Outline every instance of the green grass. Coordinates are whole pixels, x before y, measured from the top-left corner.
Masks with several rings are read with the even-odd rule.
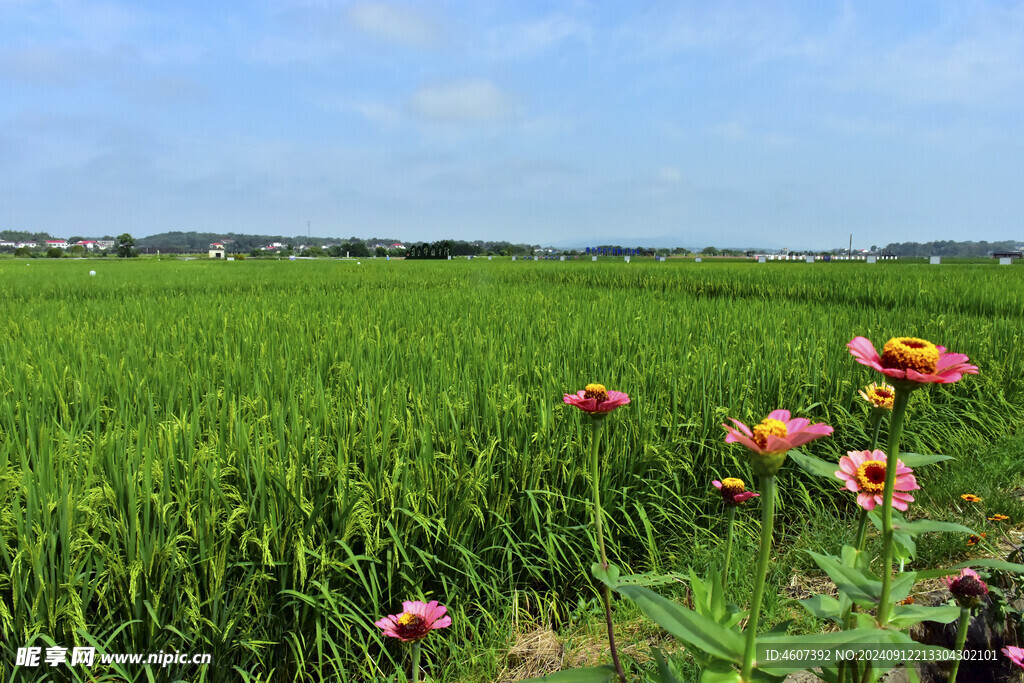
[[[560,396],[594,380],[629,393],[634,401],[608,421],[601,484],[613,561],[639,571],[704,565],[714,558],[721,527],[709,480],[745,472],[737,447],[725,447],[721,423],[729,416],[754,423],[778,406],[836,427],[835,438],[815,442],[808,450],[828,460],[867,443],[856,388],[875,379],[843,346],[857,334],[881,344],[892,335],[919,335],[971,356],[983,373],[913,397],[906,451],[961,453],[1015,430],[1022,417],[1024,269],[892,264],[529,262],[146,262],[0,262],[0,316],[8,333],[0,337],[0,674],[8,679],[16,648],[42,636],[69,647],[95,641],[113,652],[187,651],[213,653],[214,667],[173,671],[183,680],[216,680],[228,670],[261,681],[376,680],[393,674],[405,651],[381,638],[371,623],[409,598],[435,598],[451,606],[454,625],[424,648],[437,676],[451,681],[480,666],[483,679],[497,664],[479,654],[501,646],[514,605],[528,605],[531,618],[563,626],[592,587],[585,571],[594,558],[585,457],[590,430]],[[806,513],[836,518],[849,504],[797,473],[788,473],[781,512],[784,543],[799,545]],[[144,680],[143,667],[110,676]],[[756,522],[746,521],[745,534],[752,544]]]

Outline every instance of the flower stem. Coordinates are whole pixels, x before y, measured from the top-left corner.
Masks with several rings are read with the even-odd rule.
[[[961,606],[961,610],[958,625],[954,649],[955,652],[959,653],[963,651],[965,645],[970,618],[970,608]],[[948,679],[949,683],[955,683],[960,662],[960,658],[955,658],[954,662]]]
[[[883,415],[885,411],[881,409],[872,409],[869,419],[870,422],[872,435],[869,448],[868,450],[873,451],[876,449],[880,432]]]
[[[746,632],[746,639],[741,677],[744,682],[751,682],[756,650],[756,636],[764,590],[773,532],[775,499],[775,474],[766,474],[761,477],[761,491],[762,509],[759,551],[755,576],[755,582]]]
[[[411,673],[412,683],[419,683],[419,666],[421,643],[418,641],[413,641],[411,648],[412,669]]]
[[[887,624],[892,607],[890,596],[892,581],[892,566],[894,550],[894,538],[892,504],[899,451],[899,442],[901,435],[907,406],[911,393],[910,387],[896,386],[889,434],[886,467],[886,475],[883,495],[882,512],[883,542],[882,583],[880,599],[876,620],[879,626],[883,627]]]
[[[866,535],[868,516],[868,511],[862,507],[859,516],[858,530],[855,539],[855,546],[858,551],[863,551],[866,540]]]
[[[603,536],[602,517],[603,517],[600,499],[599,454],[599,445],[604,425],[604,417],[592,417],[593,435],[591,453],[591,469],[593,489],[594,517],[594,522],[598,545],[600,565],[605,571],[609,566]],[[621,683],[626,683],[626,679],[619,659],[615,642],[612,617],[610,588],[602,583],[602,590],[610,652],[617,675]]]
[[[723,588],[727,588],[730,578],[730,565],[733,537],[734,523],[736,515],[736,505],[729,505],[727,513],[727,538],[725,555],[721,581]]]

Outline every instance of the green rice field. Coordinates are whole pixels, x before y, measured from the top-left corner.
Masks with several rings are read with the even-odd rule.
[[[981,374],[913,396],[903,450],[962,455],[1020,429],[1024,409],[1024,268],[977,265],[822,263],[552,261],[171,261],[0,260],[0,676],[4,680],[360,681],[399,680],[406,650],[385,639],[372,623],[410,599],[436,599],[448,606],[454,625],[423,644],[435,680],[457,680],[469,661],[507,630],[509,615],[558,627],[593,586],[588,571],[595,554],[590,522],[589,426],[561,397],[594,381],[629,394],[632,401],[606,422],[601,489],[612,561],[637,572],[682,570],[721,531],[709,481],[731,475],[753,479],[720,426],[729,417],[755,423],[776,407],[835,427],[835,435],[805,449],[828,461],[866,443],[865,409],[856,391],[877,378],[851,358],[845,343],[862,334],[880,346],[892,336],[919,336],[968,355]],[[210,665],[15,668],[18,647],[95,647],[97,652],[144,653],[167,651],[211,654]],[[782,472],[782,527],[798,525],[803,512],[824,503],[851,514],[852,506],[787,465]]]

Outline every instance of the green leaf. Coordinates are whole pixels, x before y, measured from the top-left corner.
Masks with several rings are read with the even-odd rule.
[[[662,574],[651,572],[646,573],[621,575],[618,579],[618,585],[626,584],[653,587],[676,583],[686,583],[686,576],[677,572],[673,572]]]
[[[905,550],[904,555],[909,559],[913,559],[916,555],[916,544],[911,534],[900,529],[900,526],[908,524],[907,520],[897,511],[893,509],[894,541]],[[877,507],[868,513],[873,526],[880,532],[882,531],[882,525],[881,508]]]
[[[838,667],[826,667],[822,666],[819,672],[815,672],[818,677],[828,683],[839,683]]]
[[[954,459],[953,456],[933,454],[900,453],[898,457],[906,466],[914,468]]]
[[[607,569],[603,568],[599,563],[593,563],[591,567],[591,572],[594,577],[612,589],[616,589],[618,585],[618,580],[620,575],[620,571],[615,565],[609,565]]]
[[[898,575],[896,579],[892,582],[890,592],[890,600],[894,602],[900,601],[909,596],[914,584],[917,579],[917,572],[905,572]]]
[[[872,606],[877,604],[881,591],[881,582],[857,568],[844,565],[833,557],[808,551],[816,563],[833,581],[839,589],[845,593],[856,603],[865,606]]]
[[[855,568],[864,571],[868,569],[869,563],[869,559],[866,553],[858,550],[854,546],[844,545],[841,550],[841,561],[844,566]]]
[[[912,522],[902,521],[898,522],[894,520],[894,530],[901,531],[915,537],[921,533],[938,532],[951,532],[972,534],[976,534],[975,531],[961,524],[924,519],[920,519]]]
[[[700,679],[700,683],[742,683],[741,672],[728,663],[720,660],[713,663],[702,671]]]
[[[955,605],[928,606],[924,605],[912,604],[908,605],[896,605],[888,622],[898,628],[907,628],[923,621],[930,621],[938,623],[947,624],[957,620],[961,609]]]
[[[669,660],[661,649],[653,646],[651,650],[656,663],[661,683],[684,683],[684,681],[677,676],[674,668],[671,664]]]
[[[537,678],[526,679],[526,681],[547,681],[553,683],[606,683],[616,677],[616,673],[613,667],[609,665],[591,667],[562,671]]]
[[[799,603],[812,614],[821,619],[830,619],[838,622],[841,618],[843,610],[838,599],[828,595],[819,594],[810,598],[799,600]]]
[[[633,601],[650,618],[678,639],[702,650],[712,656],[735,662],[741,661],[744,645],[743,639],[740,635],[693,611],[676,604],[664,597],[644,587],[638,586],[619,586],[618,592]]]
[[[770,634],[775,634],[779,633],[784,634],[788,632],[789,628],[794,622],[795,620],[791,619],[787,619],[778,623],[766,632],[765,631],[765,635]]]
[[[832,479],[838,483],[841,481],[835,476],[835,472],[839,470],[838,464],[825,461],[812,455],[805,454],[797,450],[790,450],[787,456],[809,475]]]
[[[700,614],[710,618],[714,618],[711,612],[710,588],[704,580],[697,576],[693,568],[689,568],[689,582],[692,598],[692,603],[696,611]]]

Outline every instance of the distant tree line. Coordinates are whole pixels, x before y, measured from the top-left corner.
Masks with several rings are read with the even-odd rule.
[[[988,257],[994,252],[1014,251],[1019,242],[1010,240],[1004,241],[990,242],[984,241],[945,241],[890,243],[880,250],[873,246],[872,251],[904,257],[925,257],[934,256],[957,257]]]
[[[539,245],[515,244],[504,241],[474,241],[470,242],[461,240],[440,240],[433,242],[422,242],[409,245],[407,258],[448,258],[446,257],[495,255],[502,256],[525,256],[532,255],[536,249],[540,249]]]
[[[198,232],[180,232],[173,231],[137,239],[137,246],[148,251],[158,250],[164,253],[205,253],[212,243],[222,243],[228,253],[241,253],[246,254],[265,248],[274,243],[282,244],[284,250],[312,249],[319,248],[322,255],[333,251],[343,256],[347,250],[351,256],[365,257],[370,254],[370,245],[381,244],[392,244],[400,241],[392,238],[377,238],[363,239],[353,236],[345,240],[312,236],[293,236]]]

